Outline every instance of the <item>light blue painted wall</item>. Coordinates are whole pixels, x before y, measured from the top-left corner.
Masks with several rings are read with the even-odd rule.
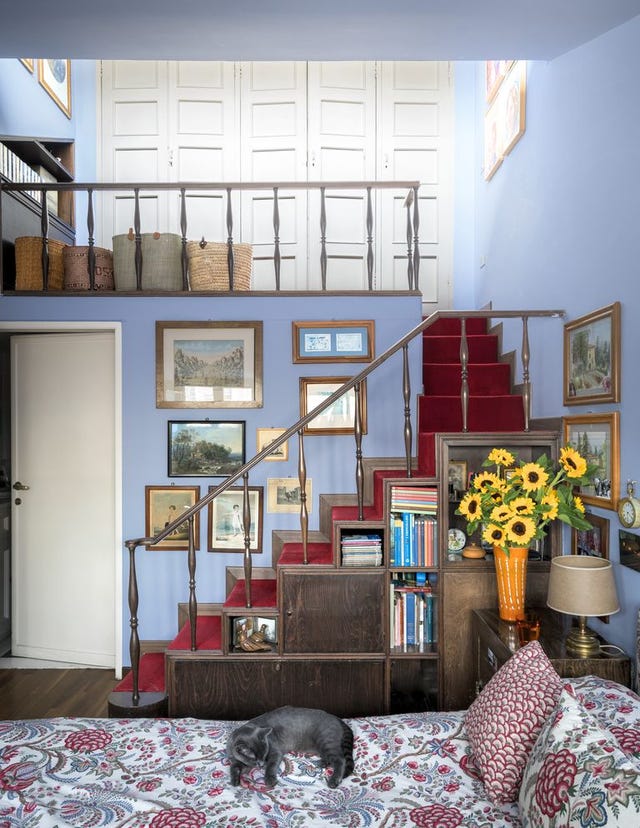
[[[640,478],[640,442],[637,435],[640,385],[637,381],[636,358],[640,345],[638,270],[640,254],[640,104],[636,81],[640,74],[640,17],[553,61],[528,64],[526,132],[489,183],[476,174],[479,255],[486,258],[486,268],[476,268],[477,304],[492,301],[495,308],[527,307],[565,309],[570,320],[618,300],[622,303],[622,401],[619,405],[562,407],[563,326],[552,321],[535,325],[532,331],[534,416],[549,417],[619,410],[621,419],[620,482]],[[593,622],[607,638],[633,653],[636,614],[640,604],[640,573],[616,565],[616,578],[623,611],[606,626]],[[618,561],[618,520],[615,511],[594,510],[610,520],[610,551],[612,560]],[[477,123],[483,119],[482,76],[477,71]],[[515,326],[507,333],[507,346],[518,346],[521,332]]]

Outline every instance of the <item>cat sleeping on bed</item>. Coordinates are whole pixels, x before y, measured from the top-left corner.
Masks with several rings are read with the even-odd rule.
[[[295,752],[319,755],[324,767],[331,769],[332,773],[327,779],[328,786],[332,788],[338,787],[344,778],[350,775],[354,769],[353,752],[353,733],[350,727],[338,717],[321,710],[286,706],[263,714],[238,727],[231,733],[227,742],[227,753],[231,763],[230,774],[231,785],[238,786],[243,768],[265,766],[265,785],[272,787],[277,784],[277,771],[284,753]]]

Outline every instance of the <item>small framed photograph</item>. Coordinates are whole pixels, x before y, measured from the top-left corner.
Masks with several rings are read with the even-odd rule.
[[[285,432],[286,428],[258,428],[256,431],[256,442],[257,454],[263,450],[271,443]],[[273,452],[264,458],[264,462],[275,461],[284,461],[288,460],[289,452],[287,440],[276,448]]]
[[[572,529],[572,553],[576,555],[583,555],[593,557],[598,557],[609,560],[609,527],[610,523],[608,519],[599,516],[591,512],[586,512],[585,517],[592,525],[592,529],[584,530]]]
[[[620,303],[616,302],[565,324],[564,329],[564,405],[571,405],[620,402]]]
[[[361,362],[370,362],[374,357],[374,320],[362,320],[360,321],[313,321],[292,323],[293,363]]]
[[[277,619],[272,617],[256,616],[244,616],[233,618],[232,639],[232,644],[234,648],[241,649],[248,651],[255,651],[258,649],[251,646],[252,642],[267,645],[271,645],[272,649],[277,646]],[[249,640],[249,646],[242,647],[242,642]]]
[[[49,95],[70,120],[71,116],[71,61],[67,59],[38,59],[38,80]]]
[[[308,435],[339,434],[353,434],[355,419],[355,388],[346,392],[304,427],[304,433]],[[351,378],[343,376],[336,377],[300,377],[300,416],[304,417],[324,402]],[[360,383],[360,409],[363,435],[367,431],[366,381]]]
[[[263,322],[156,322],[156,408],[254,408],[263,406],[262,381],[262,340]]]
[[[244,487],[231,487],[217,496],[208,506],[208,552],[244,552],[245,533],[243,507]],[[250,515],[250,551],[262,552],[263,518],[263,487],[248,487]],[[212,491],[215,487],[211,486],[208,491]]]
[[[464,492],[467,487],[468,474],[466,461],[451,461],[450,459],[448,470],[448,482],[450,492]]]
[[[272,513],[299,513],[301,503],[300,496],[301,492],[299,479],[292,478],[267,478],[267,512]],[[312,480],[308,477],[305,488],[307,513],[312,514]]]
[[[615,510],[619,495],[619,411],[601,414],[592,414],[581,416],[572,416],[563,418],[563,435],[565,445],[569,444],[579,452],[588,462],[597,466],[597,471],[592,485],[580,488],[579,494],[584,503],[606,509]]]
[[[620,564],[640,572],[640,535],[624,530],[619,530],[619,556]]]
[[[200,496],[200,486],[168,486],[145,486],[145,531],[147,537],[154,537],[182,514],[196,504]],[[156,544],[145,546],[151,550],[189,550],[189,541],[188,520],[176,528],[168,537]],[[199,513],[195,514],[194,521],[195,550],[199,549],[200,529]]]
[[[245,421],[216,421],[205,420],[201,421],[168,421],[168,477],[210,477],[227,476],[238,470],[246,462],[245,449]]]

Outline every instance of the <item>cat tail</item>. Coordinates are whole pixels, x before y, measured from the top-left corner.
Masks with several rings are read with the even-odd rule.
[[[354,767],[353,751],[354,741],[354,737],[352,729],[342,720],[343,732],[341,742],[341,746],[345,760],[344,779],[353,773]]]

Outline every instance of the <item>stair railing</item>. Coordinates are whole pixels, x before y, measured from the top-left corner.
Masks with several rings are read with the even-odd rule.
[[[562,310],[499,311],[491,309],[472,311],[436,311],[422,321],[355,376],[346,381],[333,393],[314,409],[302,417],[237,470],[154,536],[127,540],[125,544],[129,552],[130,655],[133,678],[132,706],[138,706],[140,698],[138,675],[140,655],[140,645],[138,633],[138,614],[139,598],[136,573],[135,551],[138,546],[151,546],[159,543],[187,521],[189,528],[189,545],[188,549],[190,646],[196,652],[197,604],[195,585],[195,569],[196,565],[194,527],[194,516],[242,477],[243,483],[243,516],[245,520],[244,555],[245,607],[251,608],[251,590],[252,560],[249,535],[250,517],[248,484],[249,472],[280,446],[297,434],[299,451],[298,480],[300,491],[300,521],[303,550],[303,564],[308,565],[308,511],[306,501],[306,487],[307,473],[304,449],[304,427],[321,413],[330,407],[348,391],[353,388],[355,395],[354,430],[356,467],[355,473],[358,520],[364,520],[364,478],[362,460],[362,414],[358,393],[363,381],[398,352],[402,350],[402,381],[404,457],[406,478],[412,478],[412,429],[410,411],[411,388],[408,355],[409,344],[437,321],[444,319],[461,319],[460,357],[461,365],[461,404],[463,431],[467,431],[469,390],[468,379],[469,346],[466,325],[467,320],[476,318],[491,319],[521,319],[523,328],[522,363],[524,392],[523,396],[525,431],[529,431],[531,395],[529,374],[530,348],[528,333],[528,320],[532,318],[564,318],[565,314]]]

